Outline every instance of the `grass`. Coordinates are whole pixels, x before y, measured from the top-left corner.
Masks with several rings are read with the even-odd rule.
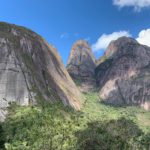
[[[0,149],[13,150],[76,150],[129,150],[133,149],[138,150],[149,150],[150,146],[150,113],[143,110],[143,109],[136,107],[114,107],[107,105],[102,104],[99,98],[97,93],[87,93],[89,94],[84,94],[86,101],[83,108],[81,112],[75,112],[69,108],[65,107],[58,103],[53,105],[46,103],[40,106],[34,106],[24,107],[18,106],[14,104],[9,108],[9,116],[3,124],[0,124]]]
[[[129,119],[136,123],[142,131],[146,133],[149,132],[150,132],[150,112],[146,111],[139,107],[133,106],[119,107],[115,107],[101,103],[100,98],[99,98],[97,93],[87,93],[89,94],[85,94],[87,100],[85,106],[83,110],[84,113],[90,117],[88,118],[95,118],[95,120],[110,120],[115,119],[115,120],[123,117],[124,118]]]

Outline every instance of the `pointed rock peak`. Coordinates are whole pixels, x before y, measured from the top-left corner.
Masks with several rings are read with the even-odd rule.
[[[83,40],[78,40],[80,41],[75,42],[72,47],[68,61],[67,68],[68,71],[72,78],[80,84],[85,83],[93,82],[95,73],[95,66],[96,68],[95,58],[89,45],[88,42],[87,42]]]
[[[86,59],[90,59],[88,57],[90,57],[91,60],[92,58],[92,60],[95,64],[95,58],[92,52],[92,50],[88,42],[84,40],[79,40],[75,42],[72,47],[68,61],[68,65],[76,55],[80,56],[86,54],[87,54],[87,55]]]
[[[91,51],[91,49],[88,42],[84,40],[80,40],[76,41],[73,45],[72,50],[80,50]]]

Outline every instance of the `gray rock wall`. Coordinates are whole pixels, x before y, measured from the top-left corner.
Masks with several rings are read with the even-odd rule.
[[[64,105],[68,105],[72,107],[77,110],[79,110],[81,106],[81,96],[79,91],[66,70],[56,49],[50,45],[43,39],[35,33],[25,28],[12,25],[5,23],[0,23],[0,117],[2,121],[5,117],[6,112],[5,109],[10,103],[14,102],[21,105],[26,105],[33,104],[44,101],[54,102],[58,101],[62,101]]]

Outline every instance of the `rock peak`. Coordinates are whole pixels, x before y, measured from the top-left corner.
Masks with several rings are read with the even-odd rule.
[[[86,40],[79,40],[77,41],[73,44],[73,45],[71,49],[70,54],[67,65],[71,63],[69,62],[73,60],[71,59],[77,54],[75,54],[76,52],[79,56],[79,54],[82,55],[82,53],[88,53],[88,56],[91,57],[92,60],[95,64],[95,58],[92,52],[92,50],[89,44]],[[86,59],[88,59],[87,57]]]
[[[81,85],[83,83],[86,84],[93,82],[95,73],[95,69],[96,65],[95,62],[95,58],[89,45],[87,41],[82,40],[78,40],[80,41],[75,42],[72,47],[68,61],[67,68],[68,71],[71,76],[75,81],[80,82]]]
[[[150,86],[149,88],[150,82],[150,48],[139,44],[137,41],[131,38],[123,37],[122,37],[115,41],[112,41],[108,47],[103,57],[104,57],[103,61],[97,66],[96,71],[97,84],[99,85],[100,89],[100,96],[106,103],[118,105],[139,105],[143,107],[147,110],[150,110],[150,91],[149,93]]]
[[[134,38],[123,36],[121,37],[116,40],[112,41],[113,42],[125,42],[123,43],[132,42],[136,42],[137,44],[137,42]]]
[[[137,49],[134,47],[139,46],[139,44],[135,39],[128,37],[124,37],[126,36],[122,37],[121,37],[116,40],[112,41],[109,45],[105,52],[104,56],[107,58],[111,57],[113,56],[114,58],[117,54],[122,55],[127,53],[131,53],[133,51],[131,50]]]
[[[85,48],[89,48],[87,49],[91,51],[91,49],[89,45],[88,41],[84,40],[77,40],[73,45],[73,47],[82,46]]]

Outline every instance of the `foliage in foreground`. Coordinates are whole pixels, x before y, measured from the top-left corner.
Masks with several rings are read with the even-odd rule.
[[[101,104],[96,93],[92,93],[90,94],[86,94],[85,96],[87,100],[83,109],[82,112],[74,112],[68,108],[64,108],[61,104],[56,104],[52,105],[48,104],[43,104],[42,107],[38,106],[32,107],[21,107],[13,104],[10,108],[10,113],[7,120],[2,124],[0,126],[0,149],[13,150],[79,150],[143,150],[150,150],[150,113],[136,107],[117,108]]]

